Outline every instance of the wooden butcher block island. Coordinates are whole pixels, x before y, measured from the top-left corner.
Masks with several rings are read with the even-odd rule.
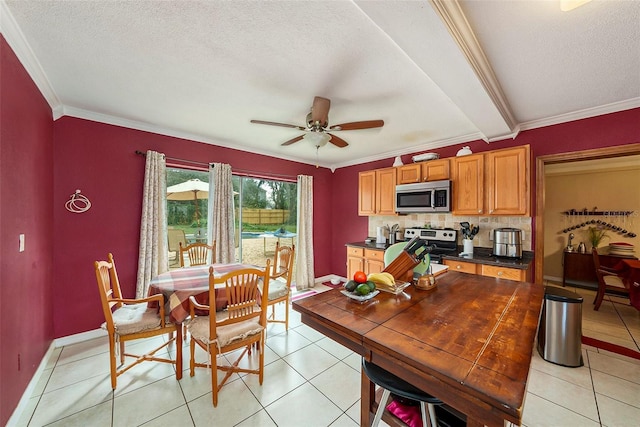
[[[382,292],[372,299],[362,303],[347,298],[336,289],[293,302],[293,309],[301,313],[302,322],[358,353],[366,359],[400,377],[426,392],[442,400],[445,404],[466,416],[468,426],[503,426],[505,420],[521,425],[527,380],[544,293],[542,285],[468,274],[451,271],[438,277],[436,290],[423,291],[411,286],[398,295]],[[376,406],[373,383],[362,373],[362,393],[361,426],[369,426]]]

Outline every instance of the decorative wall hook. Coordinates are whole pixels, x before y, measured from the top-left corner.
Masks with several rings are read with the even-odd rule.
[[[87,211],[91,207],[91,203],[86,196],[82,195],[80,189],[77,189],[74,194],[71,195],[69,200],[65,203],[65,208],[69,211],[75,213],[82,213]]]

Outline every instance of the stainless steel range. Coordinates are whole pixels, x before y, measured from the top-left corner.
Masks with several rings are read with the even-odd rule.
[[[431,262],[441,264],[442,255],[450,254],[454,255],[458,253],[457,244],[457,230],[451,229],[417,228],[406,228],[404,236],[405,240],[409,240],[417,236],[421,239],[427,240],[427,243],[431,248],[430,256]]]

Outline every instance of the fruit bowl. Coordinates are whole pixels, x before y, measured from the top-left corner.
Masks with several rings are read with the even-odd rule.
[[[385,292],[391,293],[395,295],[397,295],[403,292],[411,283],[412,282],[399,281],[395,281],[394,285],[390,287],[384,287],[380,286],[377,288]]]
[[[376,296],[379,292],[378,290],[375,290],[365,295],[360,295],[353,292],[350,292],[346,290],[341,290],[340,292],[344,295],[351,299],[362,302],[365,301],[369,300]]]

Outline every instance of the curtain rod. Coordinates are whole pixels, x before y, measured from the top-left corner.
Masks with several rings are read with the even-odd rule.
[[[237,172],[242,174],[258,176],[256,177],[260,178],[277,177],[291,179],[297,182],[297,176],[293,176],[284,174],[280,174],[271,172],[268,175],[263,172],[239,169],[232,169],[233,172]],[[180,162],[203,166],[209,167],[214,165],[212,163],[207,163],[189,160],[177,158],[169,157],[163,154],[167,160],[172,160]],[[135,154],[140,155],[145,157],[147,153],[136,149]]]

